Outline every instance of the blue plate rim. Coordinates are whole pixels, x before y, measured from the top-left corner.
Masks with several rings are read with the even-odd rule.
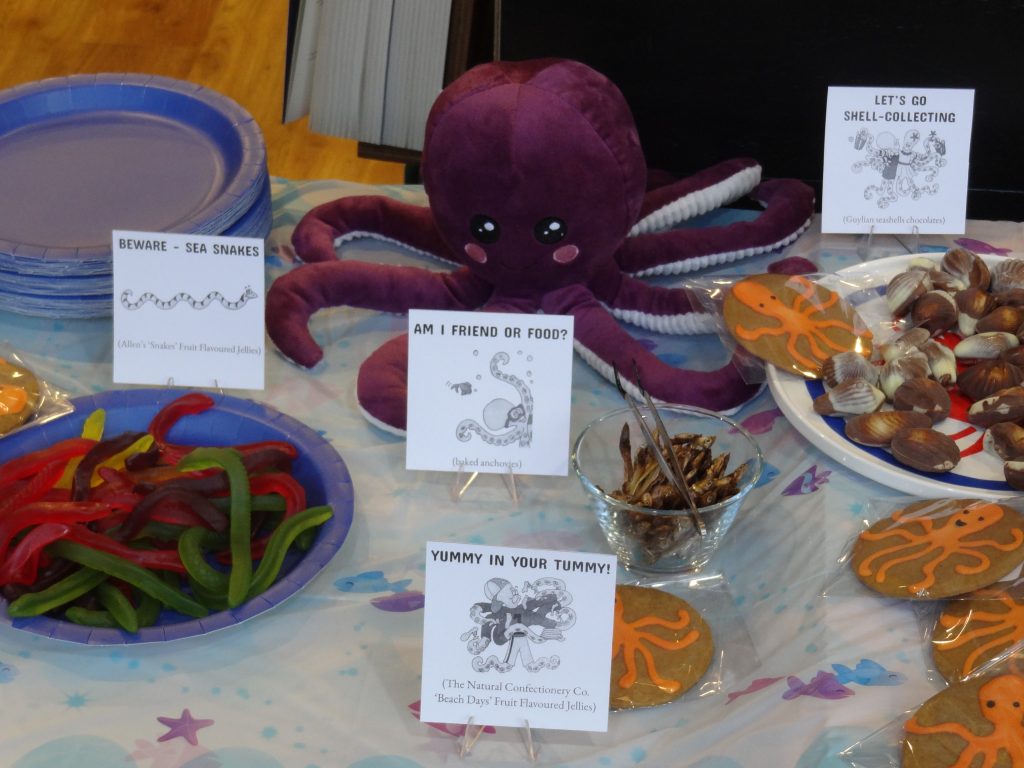
[[[239,141],[241,152],[235,177],[201,210],[188,219],[176,223],[165,231],[195,234],[215,234],[225,229],[249,210],[262,191],[264,179],[268,176],[265,145],[260,128],[250,113],[234,100],[218,92],[195,83],[163,76],[134,73],[100,73],[53,77],[12,87],[0,92],[0,141],[11,128],[4,114],[5,110],[31,96],[68,92],[69,101],[81,97],[75,93],[101,87],[120,86],[126,94],[134,90],[143,90],[143,98],[134,102],[126,98],[125,110],[158,115],[166,119],[176,119],[174,115],[159,112],[150,105],[140,104],[148,92],[166,92],[192,99],[221,114],[231,125]],[[79,248],[48,247],[10,241],[0,236],[0,250],[25,258],[52,260],[91,260],[110,256],[110,248],[99,247]],[[34,122],[41,122],[64,114],[87,113],[90,109],[77,104],[74,108],[51,111]],[[115,107],[105,106],[102,111],[109,111]],[[25,126],[14,126],[18,130]]]
[[[12,619],[6,612],[7,601],[0,596],[0,623],[19,630],[80,644],[115,645],[150,643],[197,636],[232,626],[271,609],[296,593],[317,575],[341,548],[351,528],[354,512],[354,489],[347,466],[335,448],[313,429],[270,405],[217,392],[206,392],[214,401],[213,407],[199,416],[185,418],[178,424],[184,428],[186,419],[239,417],[282,433],[300,450],[299,462],[307,461],[323,480],[327,489],[323,500],[310,502],[331,504],[334,515],[321,528],[314,544],[292,569],[261,594],[235,608],[212,613],[202,619],[191,619],[141,628],[138,633],[84,626],[46,616]],[[69,415],[33,428],[25,429],[0,440],[0,464],[63,438],[79,434],[84,419],[98,407],[110,412],[136,411],[140,421],[132,423],[135,428],[145,428],[153,414],[167,403],[193,390],[166,388],[140,388],[124,390],[111,390],[71,399],[75,410]],[[175,432],[173,428],[169,436],[174,440]]]

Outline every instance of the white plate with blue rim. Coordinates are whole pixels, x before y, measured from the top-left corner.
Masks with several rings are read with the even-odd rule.
[[[936,429],[953,437],[961,451],[961,462],[950,472],[928,474],[900,464],[888,450],[860,445],[847,438],[844,432],[845,421],[842,417],[818,415],[813,409],[813,400],[825,391],[821,381],[807,379],[767,366],[767,382],[779,408],[797,431],[825,454],[854,472],[888,487],[914,496],[997,499],[1018,493],[1005,482],[1002,459],[982,448],[984,430],[967,422],[965,416],[969,402],[954,389],[951,393],[953,407],[950,416],[934,425]],[[892,321],[885,299],[886,286],[891,278],[908,267],[912,259],[922,257],[938,262],[942,254],[926,253],[893,256],[854,265],[819,280],[839,293],[856,308],[865,322],[875,333],[876,344]],[[990,265],[1003,257],[985,256]]]

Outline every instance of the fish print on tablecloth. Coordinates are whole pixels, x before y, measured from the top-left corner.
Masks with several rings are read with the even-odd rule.
[[[958,245],[970,250],[977,254],[984,254],[999,255],[1003,256],[1008,255],[1012,252],[1012,249],[992,245],[983,241],[964,237],[966,238],[958,238],[953,241]]]
[[[805,696],[830,700],[837,700],[854,695],[855,691],[848,686],[854,684],[861,686],[888,686],[899,685],[906,681],[906,677],[901,673],[889,670],[874,660],[862,659],[853,667],[838,663],[832,663],[832,671],[819,670],[811,680],[805,683],[800,677],[794,675],[756,678],[744,689],[727,693],[727,704],[741,697],[769,688],[779,681],[785,679],[787,684],[787,690],[782,693],[782,699],[790,700]]]
[[[844,684],[852,682],[864,686],[886,686],[899,685],[906,681],[906,677],[901,673],[888,670],[880,664],[870,659],[861,659],[853,669],[847,666],[835,663],[831,665],[839,682]]]
[[[751,415],[741,420],[740,425],[749,431],[752,435],[760,435],[765,434],[773,428],[775,421],[783,416],[782,412],[778,407],[774,407]],[[731,432],[737,431],[732,428]]]
[[[817,464],[814,464],[793,480],[786,487],[781,493],[785,496],[790,496],[805,495],[817,491],[827,482],[832,470],[827,470],[819,471]]]
[[[789,700],[804,696],[829,700],[835,700],[854,695],[854,691],[838,681],[836,674],[821,670],[809,682],[805,683],[798,676],[788,676],[786,682],[789,689],[782,694],[782,699]]]
[[[410,612],[424,608],[425,595],[420,591],[407,589],[413,580],[405,579],[392,582],[384,575],[383,571],[368,571],[352,576],[347,576],[337,579],[334,583],[335,587],[343,592],[354,593],[366,593],[387,592],[392,594],[371,598],[371,604],[378,609],[389,612]]]

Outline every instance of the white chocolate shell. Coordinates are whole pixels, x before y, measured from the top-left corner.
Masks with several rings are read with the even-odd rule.
[[[992,331],[984,333],[977,333],[962,340],[953,348],[954,354],[959,361],[984,360],[990,360],[998,358],[1005,351],[1020,345],[1020,341],[1015,334],[998,331]]]
[[[853,415],[867,413],[877,410],[885,400],[884,394],[879,390],[863,379],[853,379],[842,383],[814,399],[813,406],[815,412],[822,415]]]
[[[957,380],[957,363],[955,355],[950,347],[935,340],[931,339],[920,348],[927,358],[931,375],[941,386],[948,387],[954,385]]]
[[[924,353],[915,350],[915,352],[886,362],[882,367],[879,376],[879,386],[887,399],[891,400],[897,389],[908,380],[915,378],[928,378],[930,371],[928,361]]]
[[[832,356],[823,364],[820,373],[822,381],[826,389],[831,389],[844,382],[855,379],[863,379],[873,385],[878,381],[878,368],[870,362],[862,355],[852,350],[848,350]]]

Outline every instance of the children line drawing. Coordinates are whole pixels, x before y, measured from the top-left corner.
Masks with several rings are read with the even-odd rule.
[[[854,163],[851,168],[856,175],[867,169],[880,174],[880,183],[866,186],[863,193],[866,200],[874,200],[879,208],[884,209],[901,199],[917,200],[925,196],[931,196],[939,193],[940,185],[934,181],[940,172],[948,163],[946,142],[932,129],[922,142],[921,131],[916,128],[907,129],[900,141],[891,131],[885,130],[874,135],[863,126],[851,139],[855,150],[864,153],[864,158]]]
[[[505,578],[493,577],[484,584],[484,593],[487,600],[473,604],[468,614],[476,625],[459,636],[473,656],[471,664],[476,672],[495,670],[502,673],[508,672],[518,665],[530,672],[557,668],[562,661],[558,655],[534,657],[532,648],[553,641],[565,641],[564,633],[576,624],[576,613],[570,606],[573,600],[561,579],[546,577],[539,578],[532,582],[525,581],[521,590]],[[503,653],[483,656],[483,652],[492,645],[503,648]]]

